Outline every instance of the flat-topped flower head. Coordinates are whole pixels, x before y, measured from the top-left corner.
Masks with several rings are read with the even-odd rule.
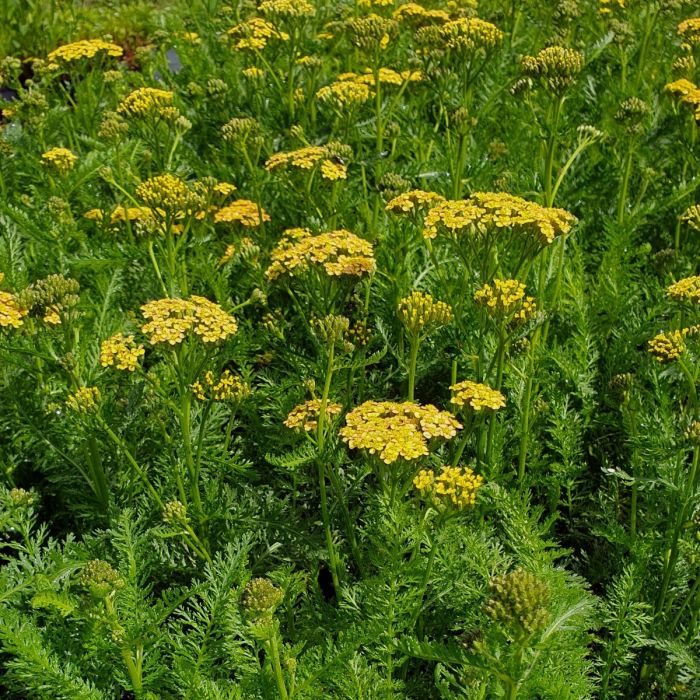
[[[214,219],[215,223],[236,223],[242,226],[252,228],[260,226],[262,222],[266,222],[271,220],[269,214],[259,205],[255,202],[245,199],[237,199],[226,206],[219,209],[214,215]]]
[[[432,207],[446,201],[444,197],[434,192],[428,192],[421,190],[415,189],[398,195],[389,201],[386,206],[386,210],[395,214],[423,214]]]
[[[28,310],[22,307],[18,301],[16,296],[12,293],[0,290],[0,328],[6,327],[19,328],[23,323],[23,318],[27,315]],[[4,273],[0,273],[0,284],[4,279]]]
[[[285,274],[300,274],[312,267],[318,267],[331,276],[360,276],[373,272],[375,268],[372,243],[365,240],[346,230],[340,230],[314,235],[307,229],[288,229],[271,254],[271,263],[266,272],[267,279],[273,280]]]
[[[477,235],[490,230],[513,229],[540,246],[548,245],[556,238],[569,232],[577,218],[563,209],[545,207],[516,196],[505,193],[477,192],[464,200],[447,200],[432,207],[426,215],[423,234],[427,239],[435,238],[440,230],[453,234],[469,233]]]
[[[536,306],[533,297],[525,296],[525,285],[517,279],[495,279],[490,283],[484,284],[474,295],[474,302],[485,309],[489,315],[495,318],[510,319],[523,322],[528,320],[536,313]]]
[[[685,45],[691,47],[700,44],[700,17],[686,19],[678,24],[678,34],[682,39]]]
[[[432,295],[417,291],[413,291],[410,295],[400,300],[398,308],[398,313],[402,324],[409,334],[420,335],[430,328],[436,328],[446,325],[452,321],[453,317],[452,309],[447,303],[433,299]]]
[[[309,146],[291,151],[273,154],[265,164],[265,170],[270,171],[282,168],[294,168],[304,171],[310,171],[319,166],[321,176],[325,179],[334,181],[347,178],[347,166],[344,159],[338,158],[339,151],[351,156],[352,150],[343,144],[331,143],[325,146]]]
[[[433,24],[444,24],[450,21],[450,17],[449,13],[443,10],[429,9],[415,2],[409,2],[399,6],[392,14],[393,19],[400,23],[409,24],[418,27]]]
[[[692,276],[680,280],[667,288],[667,293],[670,298],[676,301],[688,301],[696,304],[700,304],[700,276]]]
[[[263,0],[258,7],[259,11],[263,14],[281,19],[290,21],[314,16],[316,12],[313,4],[307,0]]]
[[[233,40],[235,49],[241,51],[260,51],[264,49],[270,41],[289,41],[289,34],[277,29],[274,24],[265,19],[258,17],[253,17],[234,26],[227,31],[228,36]]]
[[[49,64],[56,63],[69,63],[85,59],[93,58],[99,54],[114,57],[121,57],[123,52],[122,48],[115,44],[99,39],[91,39],[89,40],[83,40],[63,45],[48,54],[47,59]]]
[[[164,110],[172,106],[174,96],[173,92],[151,87],[143,87],[135,90],[125,97],[117,107],[117,113],[123,115],[142,119],[155,116],[160,116]]]
[[[71,150],[61,147],[55,147],[43,153],[41,157],[44,164],[56,170],[61,175],[67,174],[74,167],[77,157]]]
[[[285,426],[291,429],[304,430],[308,432],[312,432],[316,430],[318,426],[318,420],[321,409],[321,399],[312,399],[298,405],[292,409],[284,422]],[[342,405],[332,402],[327,402],[325,410],[326,417],[331,419],[340,414],[342,410]]]
[[[692,328],[683,328],[683,329],[666,332],[661,332],[648,342],[649,351],[656,360],[661,363],[668,363],[681,357],[686,351],[686,347],[685,338],[695,330]]]
[[[322,103],[331,105],[337,109],[350,109],[358,107],[362,105],[374,97],[374,93],[366,82],[360,82],[352,77],[339,78],[332,83],[319,89],[316,93],[316,98]]]
[[[135,343],[134,335],[125,335],[118,333],[101,343],[100,358],[100,363],[102,367],[114,367],[117,369],[133,372],[138,365],[140,359],[145,354],[144,345]]]
[[[169,173],[152,177],[140,183],[136,189],[136,197],[155,212],[163,211],[168,215],[192,213],[200,208],[202,201],[201,196],[190,188],[186,182],[180,178]]]
[[[199,296],[192,296],[188,299],[168,298],[151,301],[141,307],[142,314],[147,321],[141,328],[142,332],[148,336],[151,344],[165,343],[172,346],[180,344],[190,331],[205,344],[214,343],[226,339],[237,332],[237,323],[234,317],[227,313],[217,304]]]
[[[483,477],[475,474],[470,467],[459,467],[445,466],[440,473],[436,474],[433,469],[421,470],[413,481],[415,488],[424,496],[430,499],[436,507],[453,507],[457,509],[461,509],[474,506],[476,499],[477,492],[483,482]]]
[[[476,412],[485,411],[495,411],[505,406],[506,400],[504,395],[499,391],[484,384],[468,380],[466,380],[450,386],[452,394],[451,403],[459,407],[467,406],[472,410]]]
[[[202,401],[210,400],[213,401],[240,401],[250,395],[250,389],[240,376],[234,374],[228,370],[224,370],[218,377],[210,370],[207,370],[199,381],[194,382],[192,386],[192,390],[195,397]]]
[[[365,449],[372,455],[376,454],[384,463],[390,464],[400,459],[413,460],[429,454],[429,440],[437,438],[448,440],[453,438],[462,426],[452,414],[446,411],[442,411],[431,405],[422,406],[411,402],[367,401],[354,409],[346,417],[346,425],[339,431],[342,438],[351,449]]]

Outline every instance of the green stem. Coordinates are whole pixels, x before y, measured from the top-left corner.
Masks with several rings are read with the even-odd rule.
[[[339,567],[333,539],[327,497],[325,455],[324,456],[327,409],[333,371],[335,347],[332,339],[328,346],[328,360],[325,379],[318,420],[317,433],[317,440],[319,456],[317,462],[322,515],[333,583],[337,593],[340,589]]]
[[[417,361],[418,353],[420,345],[420,339],[417,337],[412,335],[409,339],[410,348],[409,355],[408,378],[408,401],[414,401],[415,391],[415,384]]]
[[[288,700],[289,695],[288,694],[284,678],[281,664],[280,655],[277,638],[277,634],[275,631],[269,640],[268,644],[273,665],[275,678],[280,697],[283,700]]]
[[[618,225],[622,225],[625,218],[625,211],[628,195],[629,184],[631,175],[633,160],[633,152],[631,144],[628,149],[624,164],[618,204],[617,219]]]

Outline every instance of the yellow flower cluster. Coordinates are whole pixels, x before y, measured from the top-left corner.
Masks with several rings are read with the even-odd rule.
[[[532,78],[540,78],[548,89],[558,93],[562,92],[573,84],[577,75],[584,67],[584,56],[576,50],[554,45],[543,49],[535,56],[524,56],[521,63],[521,67],[524,74]]]
[[[97,387],[81,387],[67,397],[65,404],[68,409],[79,414],[87,414],[96,412],[101,398],[101,393]]]
[[[500,29],[490,22],[477,18],[462,17],[445,23],[440,29],[440,37],[444,43],[444,47],[456,53],[469,55],[479,51],[485,51],[493,48],[500,43],[504,35]]]
[[[494,279],[491,284],[485,284],[475,292],[474,297],[476,304],[482,306],[494,317],[513,317],[517,320],[525,321],[535,313],[536,309],[533,298],[525,295],[525,285],[520,281],[513,279]]]
[[[287,33],[280,31],[270,22],[262,18],[253,17],[229,29],[227,33],[235,42],[234,47],[237,50],[244,50],[259,51],[264,49],[270,40],[275,40],[286,41],[290,39]]]
[[[156,116],[161,116],[164,110],[171,107],[173,102],[173,92],[149,87],[143,87],[135,90],[123,99],[116,109],[118,113],[141,119]]]
[[[685,44],[691,47],[700,44],[700,17],[690,18],[681,22],[678,26],[678,33],[682,38]]]
[[[483,482],[483,477],[475,474],[470,467],[456,467],[446,466],[437,476],[432,469],[420,471],[413,481],[415,488],[424,495],[429,497],[436,505],[450,505],[459,509],[474,506],[477,492]]]
[[[168,215],[179,213],[191,213],[194,207],[202,202],[182,179],[169,173],[165,173],[148,179],[140,183],[136,189],[136,197],[157,213],[161,211]]]
[[[689,328],[684,328],[680,330],[675,330],[667,333],[663,332],[658,334],[648,343],[650,352],[659,363],[667,363],[679,358],[686,350],[685,338],[690,334],[693,329]]]
[[[203,375],[202,380],[194,382],[192,386],[192,391],[196,398],[202,401],[208,400],[221,401],[239,401],[249,396],[250,390],[241,377],[235,375],[228,370],[224,370],[217,379],[211,369]]]
[[[223,182],[219,182],[214,185],[212,189],[213,193],[220,196],[225,198],[237,191],[237,187],[233,183]]]
[[[199,296],[192,296],[188,299],[166,298],[149,302],[141,307],[142,315],[149,321],[142,326],[142,332],[148,335],[152,344],[165,343],[176,345],[183,341],[187,333],[191,331],[205,343],[214,343],[220,340],[224,340],[237,331],[237,323],[234,317],[227,313],[217,304]]]
[[[306,0],[264,0],[258,7],[260,12],[289,20],[315,16],[315,9],[313,5]]]
[[[346,230],[328,232],[313,236],[308,229],[290,229],[284,232],[283,236],[271,254],[271,263],[266,272],[266,277],[271,281],[285,274],[295,274],[306,271],[313,265],[321,266],[328,276],[360,276],[374,271],[375,267],[372,244],[365,240]]]
[[[41,157],[44,164],[53,167],[59,174],[64,175],[72,169],[78,157],[68,149],[61,147],[56,147],[44,152]]]
[[[15,295],[11,293],[0,290],[0,328],[5,327],[19,328],[23,323],[23,318],[27,315],[28,311],[20,306]],[[0,284],[4,279],[4,273],[0,273]]]
[[[694,111],[694,116],[697,121],[700,121],[700,88],[689,80],[684,78],[668,83],[665,87],[666,91],[680,98],[681,102],[689,105]]]
[[[400,194],[389,201],[386,206],[386,210],[396,214],[409,214],[422,213],[427,210],[436,205],[446,201],[444,197],[436,193],[416,189]]]
[[[475,413],[484,410],[494,411],[498,410],[504,406],[506,402],[505,397],[501,392],[486,385],[469,380],[465,380],[451,386],[450,389],[452,393],[451,403],[459,407],[469,406]]]
[[[330,104],[340,109],[357,107],[365,103],[373,97],[374,93],[366,83],[355,80],[353,78],[343,79],[340,76],[336,81],[319,89],[316,94],[317,99],[323,103]]]
[[[434,206],[427,214],[423,233],[425,237],[431,239],[436,237],[439,229],[443,228],[452,233],[462,232],[466,229],[476,232],[484,232],[492,228],[501,229],[516,229],[540,245],[550,244],[555,238],[569,232],[576,219],[573,215],[563,209],[544,207],[538,204],[507,193],[488,193],[478,192],[463,200],[447,200]]]
[[[61,46],[48,54],[47,59],[49,63],[53,63],[61,61],[67,63],[79,60],[85,58],[92,58],[98,54],[104,52],[107,56],[121,57],[123,51],[121,47],[112,43],[99,39],[93,39],[91,40],[83,40],[71,43]]]
[[[367,85],[374,88],[378,79],[379,83],[386,85],[401,86],[405,83],[410,82],[419,82],[424,78],[420,70],[407,70],[400,72],[384,67],[378,69],[378,74],[375,78],[374,72],[370,69],[366,69],[363,73],[346,72],[338,76],[337,81],[348,81]]]
[[[408,2],[398,7],[392,14],[393,19],[399,22],[410,23],[419,26],[432,23],[445,23],[450,21],[450,17],[448,13],[443,10],[439,10],[429,9],[415,2]]]
[[[267,172],[282,167],[288,166],[305,170],[311,170],[319,164],[322,177],[333,181],[347,178],[347,166],[332,159],[332,154],[326,146],[309,146],[291,151],[273,154],[264,165]]]
[[[318,418],[320,414],[321,404],[321,399],[312,399],[294,407],[285,420],[284,425],[291,429],[302,429],[310,433],[318,428]],[[326,418],[332,418],[340,414],[342,410],[342,405],[332,402],[327,402],[326,407]]]
[[[696,303],[700,303],[700,276],[692,276],[680,280],[667,288],[667,293],[672,300],[681,301],[690,301]]]
[[[217,211],[214,216],[215,223],[238,223],[245,227],[257,227],[263,222],[270,221],[270,217],[265,210],[256,203],[252,201],[244,199],[239,199]]]
[[[398,307],[398,312],[401,322],[410,335],[420,336],[427,327],[438,327],[446,325],[454,318],[451,307],[444,302],[435,300],[431,295],[414,290],[410,295],[400,300]]]
[[[143,344],[136,344],[133,335],[124,336],[122,333],[118,333],[101,343],[100,360],[101,367],[115,367],[120,370],[134,371],[138,365],[140,359],[145,353]]]
[[[354,409],[346,416],[346,424],[340,431],[341,436],[351,449],[365,449],[371,454],[377,454],[384,463],[391,464],[399,459],[412,460],[428,454],[428,441],[435,438],[451,439],[462,426],[450,412],[441,411],[432,405],[423,406],[410,402],[399,403],[387,401],[367,401]]]

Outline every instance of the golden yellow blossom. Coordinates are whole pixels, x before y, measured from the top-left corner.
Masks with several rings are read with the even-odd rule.
[[[70,410],[83,415],[96,412],[101,398],[101,393],[97,387],[81,387],[66,398],[66,407]]]
[[[659,333],[648,343],[650,352],[659,363],[667,363],[677,359],[686,351],[685,339],[691,332],[692,328],[683,328],[683,329]]]
[[[63,45],[48,54],[47,59],[50,63],[63,62],[67,63],[79,60],[85,58],[92,58],[99,53],[103,53],[108,56],[117,57],[121,57],[123,51],[121,47],[115,44],[99,39],[93,39],[89,40],[83,40]]]
[[[28,311],[20,306],[15,295],[11,293],[0,290],[0,328],[5,327],[19,328],[23,323],[23,318],[27,315]],[[0,272],[0,283],[4,277]]]
[[[444,302],[433,299],[432,295],[417,291],[413,291],[410,295],[400,300],[398,307],[399,318],[409,334],[419,336],[428,328],[434,328],[446,325],[454,318],[451,307]]]
[[[413,482],[416,489],[431,499],[436,506],[453,506],[459,509],[474,506],[477,492],[483,482],[483,477],[475,474],[471,468],[446,466],[437,476],[432,469],[421,470]]]
[[[338,143],[331,146],[310,146],[290,151],[273,154],[266,162],[265,169],[269,171],[284,167],[292,167],[304,170],[311,170],[320,164],[320,171],[323,178],[330,180],[347,179],[347,166],[334,159],[334,151],[338,148]]]
[[[576,220],[573,215],[563,209],[544,207],[538,204],[507,193],[488,193],[478,192],[463,200],[447,200],[432,207],[426,216],[423,234],[426,238],[435,238],[440,229],[453,233],[469,232],[479,234],[492,229],[512,229],[521,233],[541,246],[549,244],[557,237],[568,233]]]
[[[365,240],[346,230],[333,231],[313,236],[308,229],[288,229],[271,254],[271,263],[266,272],[266,278],[273,280],[284,274],[296,274],[308,270],[310,266],[319,266],[330,276],[359,276],[372,272],[375,267],[372,244]]]
[[[133,372],[138,365],[140,358],[145,354],[144,345],[135,343],[133,335],[124,336],[122,333],[118,333],[101,343],[100,360],[101,367],[115,367],[120,370],[124,370]]]
[[[504,318],[510,317],[520,321],[526,321],[537,311],[533,298],[525,295],[525,286],[522,282],[512,279],[494,279],[491,284],[484,284],[474,295],[475,302],[486,309],[491,316]]]
[[[53,167],[59,174],[64,175],[72,169],[78,157],[68,149],[61,147],[55,147],[43,153],[41,157],[44,164]]]
[[[160,116],[164,109],[172,105],[174,96],[173,92],[155,88],[147,87],[143,87],[137,89],[124,98],[117,108],[117,113],[143,119],[147,117]]]
[[[263,0],[257,8],[264,14],[278,17],[282,19],[291,20],[315,16],[315,10],[314,5],[306,0]]]
[[[555,45],[543,49],[535,56],[524,56],[521,63],[521,67],[524,74],[532,78],[539,78],[548,89],[558,93],[562,93],[575,82],[575,77],[582,71],[584,64],[584,55],[575,50]]]
[[[214,216],[215,223],[238,223],[245,227],[255,227],[260,226],[261,222],[270,221],[270,217],[265,210],[256,203],[249,200],[239,199],[217,211]]]
[[[700,276],[694,276],[682,279],[671,285],[667,289],[667,293],[669,297],[677,301],[690,301],[696,303],[700,303]]]
[[[506,401],[504,396],[501,392],[486,385],[469,380],[465,380],[451,386],[450,389],[452,393],[451,403],[459,407],[467,406],[477,413],[483,410],[491,411],[495,411],[505,406]]]
[[[375,95],[367,84],[359,82],[353,79],[343,80],[339,79],[332,83],[319,89],[315,96],[323,103],[329,104],[339,109],[352,108],[360,106],[369,100]]]
[[[408,214],[423,213],[432,207],[438,204],[446,201],[443,196],[433,192],[428,192],[416,189],[400,194],[389,201],[386,206],[386,210],[396,214]]]
[[[311,399],[294,407],[283,424],[290,429],[302,429],[308,432],[316,430],[318,426],[318,416],[319,418],[322,403],[320,399]],[[339,403],[327,402],[325,411],[326,417],[331,419],[341,413],[342,407]]]
[[[229,29],[227,33],[235,42],[234,47],[237,50],[243,50],[260,51],[264,49],[270,40],[274,40],[285,41],[289,40],[289,35],[285,32],[279,30],[270,22],[262,18],[257,17],[253,17]]]
[[[428,454],[428,441],[435,438],[452,439],[461,425],[452,414],[446,411],[441,411],[432,405],[421,406],[412,402],[397,403],[388,401],[367,401],[354,409],[346,416],[346,424],[340,431],[341,436],[351,449],[365,449],[371,454],[377,454],[380,459],[387,464],[393,463],[399,459],[412,460]]]
[[[224,370],[218,378],[210,370],[205,372],[201,380],[195,382],[192,386],[193,394],[201,401],[209,400],[220,401],[239,401],[250,395],[250,389],[240,376],[235,375],[228,370]]]
[[[142,332],[149,336],[149,340],[152,344],[165,343],[176,346],[185,339],[187,333],[191,331],[204,343],[213,343],[223,340],[237,332],[237,323],[234,317],[227,313],[217,304],[199,296],[192,296],[188,299],[166,298],[149,302],[141,307],[142,314],[147,321],[142,327]]]

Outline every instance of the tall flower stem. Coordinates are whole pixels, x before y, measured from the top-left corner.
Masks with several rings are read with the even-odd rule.
[[[335,343],[334,339],[328,343],[328,360],[325,379],[318,420],[317,433],[318,456],[317,463],[320,493],[322,515],[328,552],[330,568],[334,587],[336,591],[340,590],[339,566],[333,541],[328,504],[326,483],[325,446],[325,437],[328,400],[334,367]]]
[[[412,334],[409,339],[409,354],[408,377],[408,401],[414,401],[415,393],[415,382],[418,352],[420,345],[420,338]]]

